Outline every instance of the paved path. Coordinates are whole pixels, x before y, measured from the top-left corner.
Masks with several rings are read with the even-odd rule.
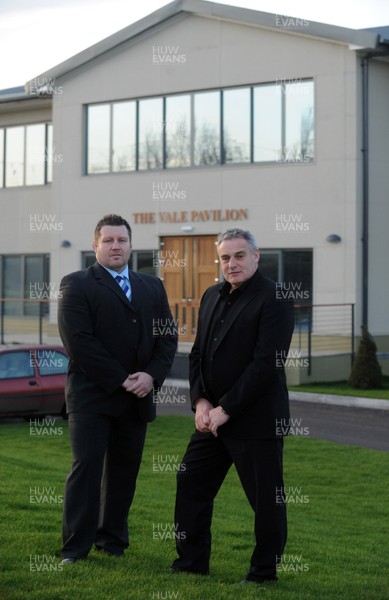
[[[326,402],[326,397],[321,394],[315,403],[315,394],[304,394],[303,400],[294,400],[295,394],[291,394],[291,419],[298,435],[302,428],[308,428],[310,437],[346,444],[351,444],[376,450],[389,451],[389,409],[389,401],[372,402],[373,409],[359,406],[359,402],[353,402],[351,398],[347,397],[348,406],[333,404],[334,401],[341,402],[340,398],[326,396],[330,402]],[[188,387],[186,382],[181,380],[167,380],[164,385],[157,406],[157,415],[175,414],[193,416],[190,408]],[[365,405],[369,406],[370,400],[366,400]]]

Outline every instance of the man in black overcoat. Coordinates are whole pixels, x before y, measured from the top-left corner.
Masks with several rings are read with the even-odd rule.
[[[233,228],[222,235],[218,245],[218,253],[225,282],[209,287],[201,301],[196,338],[190,356],[190,383],[192,408],[195,412],[196,431],[192,436],[182,462],[183,467],[178,474],[175,516],[176,542],[178,557],[173,563],[172,570],[205,574],[209,572],[211,545],[211,523],[214,499],[230,467],[234,463],[248,500],[255,513],[254,531],[256,543],[244,582],[274,580],[287,538],[286,507],[279,499],[284,498],[283,465],[283,435],[287,433],[289,418],[289,407],[284,365],[288,352],[294,325],[293,306],[279,297],[279,286],[273,281],[262,276],[258,269],[259,253],[255,240],[250,232]]]

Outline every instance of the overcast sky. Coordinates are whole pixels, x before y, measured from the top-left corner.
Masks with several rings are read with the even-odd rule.
[[[0,89],[22,85],[54,66],[102,39],[140,19],[168,3],[163,0],[0,0]],[[273,13],[357,29],[389,25],[389,0],[224,0],[222,3]]]

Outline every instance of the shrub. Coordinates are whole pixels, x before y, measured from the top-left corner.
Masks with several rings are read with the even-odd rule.
[[[366,327],[362,327],[362,336],[349,378],[348,383],[351,387],[356,388],[364,389],[381,388],[383,379],[381,368],[378,362],[376,354],[377,347],[372,337],[369,333]]]

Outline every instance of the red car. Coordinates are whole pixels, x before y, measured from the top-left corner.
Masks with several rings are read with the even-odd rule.
[[[19,345],[0,348],[0,417],[16,417],[33,418],[37,416],[42,417],[46,415],[61,415],[66,418],[64,389],[68,363],[68,358],[63,347],[58,346],[38,345],[31,346]]]

